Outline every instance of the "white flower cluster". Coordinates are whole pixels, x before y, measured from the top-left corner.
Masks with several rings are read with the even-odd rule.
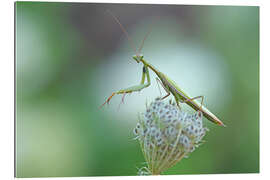
[[[203,137],[205,134],[207,129],[203,127],[202,118],[202,113],[198,111],[192,115],[186,112],[180,110],[177,106],[173,104],[165,103],[158,98],[153,102],[152,102],[145,112],[134,130],[135,138],[139,140],[143,153],[148,165],[148,170],[153,174],[159,174],[169,168],[173,166],[189,153],[193,151],[201,142]]]

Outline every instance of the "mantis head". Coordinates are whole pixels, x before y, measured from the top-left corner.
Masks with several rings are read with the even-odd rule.
[[[133,59],[137,61],[138,64],[143,58],[143,55],[141,54],[139,55],[135,55],[134,54]]]

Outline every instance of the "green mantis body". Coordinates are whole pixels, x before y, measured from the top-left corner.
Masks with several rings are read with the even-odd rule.
[[[142,79],[139,85],[133,86],[128,88],[122,89],[116,92],[113,92],[111,96],[107,99],[103,105],[109,102],[114,95],[119,94],[125,94],[134,92],[139,91],[150,86],[151,82],[150,80],[149,69],[151,69],[158,77],[157,79],[161,84],[167,93],[168,94],[163,97],[160,99],[164,99],[167,97],[171,94],[173,95],[178,106],[180,109],[179,103],[185,103],[195,110],[198,111],[202,112],[203,116],[205,117],[212,122],[218,125],[225,126],[214,114],[209,111],[206,107],[202,106],[203,99],[204,97],[203,96],[199,96],[194,98],[191,98],[178,87],[175,82],[174,82],[170,79],[163,73],[158,70],[152,65],[145,60],[143,56],[136,53],[137,54],[133,56],[133,59],[138,63],[142,63],[143,65]],[[122,29],[126,34],[129,39],[129,36],[116,17],[112,14],[114,18],[119,24]],[[202,100],[201,104],[200,104],[193,100],[197,99],[198,98],[202,98]],[[147,36],[146,35],[141,46],[139,50],[139,53],[145,40]],[[147,78],[147,82],[145,84],[145,78]]]

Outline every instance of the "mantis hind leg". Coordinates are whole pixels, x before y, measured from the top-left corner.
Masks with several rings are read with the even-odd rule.
[[[176,97],[175,96],[175,100],[177,104],[177,106],[180,108],[178,109],[182,109],[180,107],[179,101],[181,103],[185,103],[193,100],[201,98],[201,104],[199,108],[199,111],[202,112],[202,108],[204,99],[204,96],[198,96],[184,100],[179,99]]]
[[[142,78],[140,84],[138,85],[123,89],[120,90],[116,92],[113,92],[111,96],[108,98],[107,99],[100,107],[101,107],[106,104],[109,104],[110,101],[113,96],[117,94],[124,94],[123,96],[128,93],[137,92],[135,91],[140,91],[145,88],[149,86],[150,86],[151,82],[150,81],[150,77],[149,72],[147,66],[145,66],[143,67]],[[147,79],[147,83],[145,84],[144,85],[145,79],[145,75]],[[123,102],[124,96],[122,99]]]
[[[204,96],[198,96],[191,98],[184,101],[183,100],[184,103],[190,101],[201,98],[201,104],[199,110],[201,113],[202,111],[203,102],[204,100]]]
[[[201,109],[203,104],[204,98],[204,96],[197,96],[192,98],[191,98],[184,101],[185,102],[191,101],[197,99],[201,98],[201,102],[200,109]]]

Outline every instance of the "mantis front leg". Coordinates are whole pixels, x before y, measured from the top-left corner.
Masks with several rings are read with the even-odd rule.
[[[151,83],[150,78],[148,67],[145,65],[144,65],[142,73],[142,77],[141,81],[139,85],[133,86],[123,89],[120,90],[116,92],[113,92],[111,96],[104,102],[105,103],[101,105],[101,107],[107,103],[108,104],[112,97],[117,94],[125,94],[134,92],[139,91],[140,91],[145,88],[149,86],[150,86]],[[147,79],[147,81],[144,85],[145,79],[145,75]]]

